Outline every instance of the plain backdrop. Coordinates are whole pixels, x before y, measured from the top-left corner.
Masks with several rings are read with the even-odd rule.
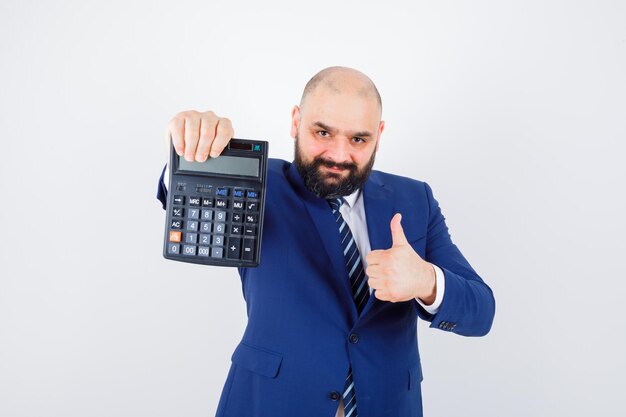
[[[624,248],[626,104],[626,4],[622,1],[317,1],[313,2],[73,1],[58,2],[3,0],[0,4],[0,224],[0,415],[4,417],[61,416],[213,416],[230,362],[247,322],[237,270],[166,261],[162,256],[164,213],[155,197],[158,178],[166,157],[163,138],[167,123],[179,110],[212,110],[233,120],[236,137],[269,140],[271,157],[292,160],[293,142],[289,134],[290,113],[309,77],[330,64],[356,67],[370,76],[382,93],[385,126],[375,168],[429,182],[438,198],[454,241],[496,294],[497,310],[492,332],[484,338],[467,338],[430,328],[421,320],[418,329],[424,375],[423,388],[425,416],[624,416],[626,409],[623,401],[626,341]]]

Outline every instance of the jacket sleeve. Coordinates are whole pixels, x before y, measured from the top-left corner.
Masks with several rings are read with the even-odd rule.
[[[166,165],[165,165],[158,181],[157,189],[157,193],[156,197],[162,204],[163,209],[166,209],[167,191],[164,181],[164,176],[166,168]]]
[[[483,336],[489,332],[495,315],[495,300],[491,289],[474,270],[451,239],[445,220],[438,203],[434,197],[430,186],[424,182],[426,194],[428,201],[429,213],[425,260],[438,266],[443,270],[445,278],[445,290],[442,302],[438,311],[434,315],[427,312],[416,302],[419,316],[425,320],[430,321],[432,327],[466,336]]]

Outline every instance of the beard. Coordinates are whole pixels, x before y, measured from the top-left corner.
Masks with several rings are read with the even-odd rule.
[[[295,148],[295,163],[297,170],[303,179],[306,187],[309,191],[321,198],[329,199],[333,198],[337,198],[349,195],[364,185],[373,167],[376,152],[374,151],[369,161],[360,171],[355,163],[338,163],[322,157],[315,157],[312,161],[308,163],[303,160],[299,145],[298,135],[296,135]],[[321,172],[320,166],[331,167],[336,167],[349,170],[348,174],[344,178],[341,173],[327,172]]]

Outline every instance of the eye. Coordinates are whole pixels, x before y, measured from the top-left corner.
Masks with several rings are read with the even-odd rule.
[[[360,137],[354,137],[353,140],[354,142],[359,143],[366,142],[366,140]]]
[[[322,131],[318,131],[318,134],[323,137],[325,137],[329,135],[329,132],[324,130],[320,130]]]

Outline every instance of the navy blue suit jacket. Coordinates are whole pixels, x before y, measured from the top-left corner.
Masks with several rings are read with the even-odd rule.
[[[215,417],[321,417],[334,417],[338,405],[336,393],[341,393],[351,364],[360,417],[416,417],[422,415],[421,383],[422,375],[417,339],[417,317],[429,321],[432,327],[466,336],[481,336],[489,332],[495,313],[495,302],[492,292],[470,265],[452,241],[441,210],[428,185],[424,182],[373,170],[362,190],[368,231],[372,250],[391,248],[390,220],[396,212],[402,213],[402,224],[409,243],[422,258],[439,266],[445,273],[445,292],[440,308],[435,315],[428,314],[415,300],[394,303],[379,300],[372,294],[359,317],[353,300],[335,221],[327,202],[308,191],[293,164],[282,160],[269,159],[266,206],[260,265],[256,268],[239,268],[243,293],[247,306],[248,323],[241,341],[232,355],[232,361]],[[165,190],[161,175],[158,197],[165,205]]]

